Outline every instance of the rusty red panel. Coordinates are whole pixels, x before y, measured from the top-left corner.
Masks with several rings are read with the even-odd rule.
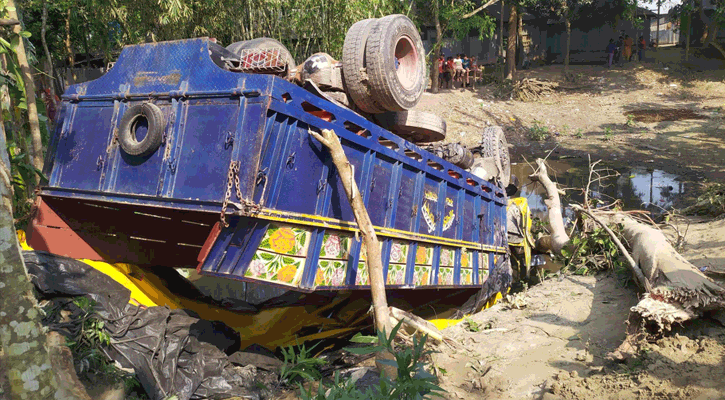
[[[28,242],[33,248],[75,258],[83,258],[148,265],[183,266],[195,267],[197,257],[218,216],[210,213],[184,211],[161,208],[57,198],[45,196],[38,204],[35,216],[28,229]]]
[[[213,227],[211,232],[208,236],[197,258],[198,265],[197,268],[197,272],[201,271],[202,266],[212,247],[222,230],[220,222],[216,222]]]

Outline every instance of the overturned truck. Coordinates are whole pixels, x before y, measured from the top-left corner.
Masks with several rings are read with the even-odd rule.
[[[267,307],[343,304],[323,299],[365,297],[369,282],[365,256],[351,208],[329,154],[308,132],[331,128],[337,134],[354,170],[354,177],[381,242],[386,285],[393,305],[398,298],[410,309],[454,294],[469,297],[494,275],[506,252],[506,194],[500,185],[474,175],[376,125],[366,113],[339,105],[274,74],[254,74],[226,68],[234,54],[206,38],[127,46],[112,69],[98,80],[71,86],[64,95],[59,122],[49,144],[44,172],[49,182],[41,189],[36,212],[26,234],[32,248],[74,258],[132,264],[134,268],[121,269],[131,280],[144,281],[135,268],[175,290],[169,271],[192,267],[202,276],[245,282],[244,293],[236,296],[250,307],[226,306],[233,311],[252,315]],[[502,283],[488,287],[486,296],[505,290]],[[350,319],[338,321],[338,328],[350,328]],[[286,343],[280,337],[266,344],[272,347]],[[303,326],[293,333],[304,340]]]

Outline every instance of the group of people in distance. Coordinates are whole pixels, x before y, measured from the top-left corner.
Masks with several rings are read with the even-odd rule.
[[[608,63],[607,61],[608,68],[611,68],[612,64],[622,66],[624,61],[632,61],[634,54],[633,50],[634,48],[634,41],[629,35],[625,35],[625,37],[620,36],[617,42],[610,38],[606,51],[607,49]],[[640,36],[637,42],[638,55],[638,59],[640,62],[643,60],[646,47],[646,43],[643,36]]]
[[[461,82],[461,87],[465,87],[470,86],[470,79],[476,77],[477,63],[476,57],[469,58],[466,54],[458,54],[454,57],[450,56],[446,58],[442,53],[438,60],[439,88],[443,88],[444,84],[446,88],[455,88],[455,82]]]

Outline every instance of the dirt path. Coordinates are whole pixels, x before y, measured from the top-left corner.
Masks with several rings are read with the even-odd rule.
[[[605,355],[616,348],[624,338],[624,322],[627,318],[629,308],[637,302],[635,291],[613,275],[600,277],[584,276],[564,276],[546,281],[519,295],[520,310],[501,303],[470,318],[471,323],[463,322],[445,332],[483,355],[479,360],[471,359],[462,362],[459,356],[438,355],[435,363],[447,371],[443,379],[445,388],[460,398],[530,399],[539,397],[546,391],[546,382],[563,372],[586,376],[601,369]],[[471,326],[479,328],[479,332],[472,332]],[[491,371],[480,377],[490,367]]]

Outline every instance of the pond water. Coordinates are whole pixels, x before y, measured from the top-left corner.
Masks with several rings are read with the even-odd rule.
[[[686,191],[684,179],[661,170],[642,167],[615,166],[601,172],[601,176],[614,175],[599,182],[594,182],[590,187],[590,198],[597,199],[607,204],[619,199],[624,210],[637,209],[651,211],[653,219],[659,217],[676,202]],[[575,217],[574,211],[567,205],[571,202],[582,204],[584,200],[583,191],[588,181],[589,165],[587,160],[580,158],[573,158],[564,160],[547,160],[549,174],[553,181],[557,182],[560,188],[571,189],[566,191],[566,195],[561,198],[565,225],[570,229]],[[516,175],[520,183],[520,191],[516,196],[526,197],[533,216],[547,221],[547,209],[544,203],[545,193],[541,185],[533,182],[527,177],[534,171],[527,163],[512,165],[512,175]],[[563,265],[545,255],[546,264],[542,267],[552,272],[558,271]],[[597,169],[608,168],[598,165]]]
[[[655,216],[662,214],[685,192],[684,181],[679,177],[661,170],[636,167],[619,166],[610,168],[606,171],[601,171],[601,175],[615,175],[598,182],[593,182],[590,187],[590,197],[608,204],[619,199],[624,210],[640,209],[649,211]],[[587,160],[577,158],[564,160],[547,160],[550,177],[566,190],[566,195],[562,199],[565,218],[571,218],[573,213],[567,206],[568,202],[584,203],[583,192],[588,180],[589,169]],[[516,175],[520,183],[520,192],[516,195],[526,197],[534,216],[542,217],[547,211],[544,201],[545,196],[543,187],[530,181],[528,175],[534,171],[527,163],[512,165],[512,174]],[[598,165],[596,169],[604,169],[608,167]]]

